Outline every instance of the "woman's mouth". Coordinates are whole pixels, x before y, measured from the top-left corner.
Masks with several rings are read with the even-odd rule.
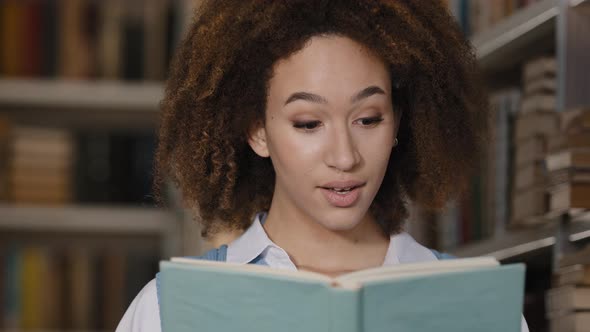
[[[358,182],[352,185],[340,186],[324,186],[320,187],[323,194],[329,204],[336,207],[349,207],[353,205],[358,201],[360,195],[361,187],[365,184]]]

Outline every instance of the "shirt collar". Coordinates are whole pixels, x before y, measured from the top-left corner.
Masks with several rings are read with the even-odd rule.
[[[258,213],[255,218],[251,226],[239,237],[228,245],[227,252],[227,261],[243,264],[251,262],[265,251],[269,247],[276,246],[268,237],[260,221],[265,219],[266,215],[265,213]]]
[[[285,251],[273,242],[270,239],[262,226],[266,217],[266,213],[262,212],[256,215],[252,224],[242,235],[228,245],[227,252],[227,261],[242,264],[246,264],[261,258],[265,261],[266,265],[273,267],[279,267],[295,270],[297,269]],[[418,243],[406,231],[390,236],[390,241],[383,264],[385,266],[406,263],[420,262],[437,260],[432,251]]]

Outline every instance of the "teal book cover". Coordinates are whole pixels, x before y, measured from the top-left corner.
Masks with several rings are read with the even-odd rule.
[[[499,265],[492,257],[400,265],[373,269],[333,278],[307,272],[277,270],[265,267],[224,263],[183,260],[160,262],[160,306],[163,331],[250,331],[263,332],[278,331],[301,332],[318,331],[351,332],[410,331],[465,332],[520,331],[524,288],[524,264]]]

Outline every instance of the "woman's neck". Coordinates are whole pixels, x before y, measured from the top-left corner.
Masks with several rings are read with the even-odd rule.
[[[317,272],[332,276],[382,265],[389,245],[389,238],[383,234],[373,218],[369,213],[352,229],[343,231],[337,231],[326,228],[301,211],[292,211],[295,209],[285,209],[272,204],[263,227],[271,240],[286,251],[298,269]]]

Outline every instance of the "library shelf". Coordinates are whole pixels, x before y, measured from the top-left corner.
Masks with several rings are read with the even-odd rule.
[[[150,112],[156,113],[159,108],[159,103],[164,95],[164,85],[160,82],[124,82],[112,80],[93,80],[31,79],[0,79],[0,104],[4,106],[19,106],[49,108],[63,108],[79,110],[108,110]]]
[[[501,261],[529,254],[538,250],[548,248],[556,244],[556,237],[558,233],[559,221],[556,216],[548,216],[543,218],[551,219],[546,223],[538,226],[525,229],[515,230],[508,230],[503,233],[497,234],[492,238],[463,246],[454,250],[449,250],[450,253],[459,257],[492,256]],[[585,241],[590,239],[590,211],[577,211],[572,213],[571,222],[565,230],[565,235],[569,242]]]
[[[49,207],[51,206],[18,205],[0,204],[0,230],[25,231],[38,231],[95,233],[144,235],[166,235],[175,229],[178,218],[175,212],[161,209],[137,207],[103,206],[85,206],[77,205]]]
[[[550,38],[555,34],[556,26],[555,21],[559,12],[559,2],[554,0],[541,0],[514,13],[490,28],[472,37],[471,42],[476,49],[476,53],[480,66],[484,71],[491,72],[511,68],[519,62],[538,52],[539,44],[545,45],[554,43],[555,38]],[[590,0],[569,0],[569,7],[575,7],[589,4]]]

